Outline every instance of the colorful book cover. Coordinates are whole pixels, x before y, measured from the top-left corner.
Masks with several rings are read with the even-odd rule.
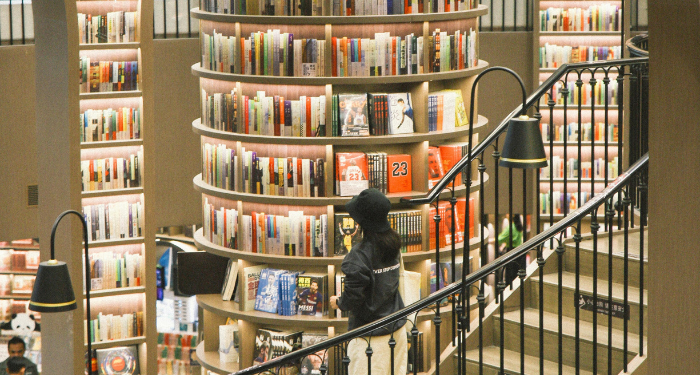
[[[359,226],[349,214],[345,213],[335,213],[335,223],[337,230],[335,237],[334,255],[344,255],[351,251],[352,247],[361,241],[361,232]]]
[[[339,109],[340,131],[340,136],[369,136],[369,124],[367,104],[367,94],[339,94]]]
[[[403,154],[398,155],[386,155],[388,172],[387,176],[388,192],[391,193],[408,192],[412,190],[412,176],[411,172],[412,168],[411,161],[411,155]]]
[[[389,120],[389,134],[405,134],[414,132],[414,126],[413,105],[410,93],[396,93],[387,95]]]
[[[240,289],[242,294],[240,302],[244,311],[254,310],[260,277],[262,270],[267,268],[267,265],[257,265],[244,268],[243,271],[243,280],[246,284],[246,287]]]
[[[459,162],[466,153],[468,145],[468,142],[452,142],[439,146],[441,161],[442,159],[443,169],[446,174],[455,164]],[[456,187],[464,183],[462,173],[459,173],[455,178]]]
[[[296,293],[297,297],[297,307],[299,315],[307,315],[320,317],[327,314],[328,310],[326,301],[327,297],[327,275],[317,274],[302,274],[297,279]]]
[[[311,354],[302,359],[300,371],[304,375],[321,375],[320,367],[324,364],[328,367],[328,354],[326,350],[321,350]],[[304,332],[302,335],[302,341],[301,343],[303,349],[319,343],[328,339],[328,335],[320,333],[310,333]]]
[[[337,153],[336,158],[337,164],[336,169],[338,185],[338,196],[353,196],[358,194],[369,187],[367,159],[365,153]]]
[[[266,268],[261,271],[258,288],[255,300],[255,310],[273,313],[277,313],[278,306],[280,298],[279,291],[279,281],[280,275],[287,271]]]
[[[438,147],[429,147],[428,152],[429,179],[429,188],[432,188],[444,175],[444,168],[441,157]]]

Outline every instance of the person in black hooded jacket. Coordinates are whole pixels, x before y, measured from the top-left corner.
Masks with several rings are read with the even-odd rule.
[[[344,258],[341,269],[345,276],[344,290],[341,296],[331,296],[330,301],[331,307],[349,311],[348,330],[357,328],[389,315],[403,308],[404,304],[398,290],[399,288],[401,256],[400,249],[401,245],[398,233],[391,228],[387,216],[391,206],[390,202],[382,193],[375,189],[366,189],[346,204],[346,208],[351,217],[359,224],[362,231],[363,238]],[[365,353],[368,343],[373,348],[372,365],[372,374],[391,374],[389,339],[393,337],[396,342],[394,350],[394,374],[405,374],[407,361],[405,318],[393,324],[372,331],[368,337],[355,339],[350,342],[347,351],[350,358],[349,374],[367,374],[367,358]]]

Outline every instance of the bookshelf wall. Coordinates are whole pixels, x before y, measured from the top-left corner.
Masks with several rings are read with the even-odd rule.
[[[430,47],[424,42],[421,52],[423,71],[402,75],[338,74],[333,64],[332,42],[343,38],[374,39],[377,33],[388,33],[392,36],[414,35],[429,39],[437,29],[454,35],[456,31],[474,30],[476,54],[478,51],[478,17],[488,12],[486,7],[460,3],[459,11],[357,17],[332,15],[332,2],[320,2],[318,16],[263,14],[230,14],[193,8],[191,15],[199,20],[202,61],[192,66],[192,73],[199,78],[202,91],[201,103],[207,103],[207,95],[235,93],[225,105],[238,108],[236,123],[241,127],[244,107],[243,96],[255,97],[259,91],[293,101],[303,96],[317,97],[326,114],[325,131],[310,137],[287,135],[283,130],[277,135],[230,127],[200,118],[193,121],[191,130],[200,137],[202,157],[208,161],[213,147],[219,147],[227,155],[235,155],[237,159],[227,157],[212,170],[234,169],[227,184],[211,178],[207,162],[203,163],[203,173],[193,177],[194,189],[202,193],[203,227],[194,233],[195,244],[201,249],[230,259],[238,265],[239,292],[246,282],[244,274],[247,267],[265,265],[270,268],[328,275],[328,295],[336,295],[335,281],[344,256],[333,254],[336,240],[340,241],[336,214],[343,214],[345,204],[352,196],[341,196],[336,189],[336,154],[348,152],[407,154],[411,156],[412,189],[407,192],[387,194],[392,204],[392,211],[414,209],[418,211],[422,230],[417,251],[402,254],[407,270],[421,273],[421,294],[426,297],[430,291],[430,266],[435,257],[434,251],[427,251],[430,241],[428,227],[432,224],[429,206],[411,207],[401,205],[400,198],[424,196],[429,189],[428,148],[454,141],[468,141],[468,125],[442,131],[429,131],[429,96],[441,90],[460,90],[464,103],[469,103],[472,83],[476,75],[488,67],[488,63],[477,58],[472,66],[437,72],[430,71]],[[204,340],[197,347],[198,360],[206,370],[224,374],[253,365],[254,338],[258,329],[300,330],[326,334],[330,337],[347,329],[347,319],[331,311],[322,317],[298,315],[285,316],[248,309],[243,302],[224,301],[219,294],[196,296],[203,311]],[[359,136],[333,136],[334,95],[365,93],[410,93],[414,112],[414,132],[406,134]],[[325,216],[328,222],[321,230],[328,256],[281,255],[276,249],[252,252],[243,239],[246,234],[242,217],[259,213],[291,217],[296,210],[319,218]],[[325,193],[318,196],[299,196],[295,194],[256,194],[245,190],[243,150],[254,151],[262,157],[324,159],[320,165],[323,178],[315,182]],[[326,44],[317,55],[316,74],[304,76],[272,72],[253,75],[240,60],[246,39],[259,32],[272,33],[293,33],[294,38],[315,39]],[[240,363],[221,363],[217,354],[219,347],[219,329],[229,318],[237,322],[240,332]],[[211,210],[222,211],[239,219],[226,229],[235,233],[237,241],[229,244],[212,235],[216,226]],[[427,335],[425,342],[432,342],[430,313],[418,315],[418,328]],[[466,262],[474,269],[478,267],[478,237],[467,240],[471,257]],[[474,198],[478,210],[478,183],[468,193],[463,185],[455,187],[457,197]],[[226,49],[212,51],[209,35],[216,44],[220,40],[234,40]],[[488,124],[486,118],[477,116],[473,141],[478,142],[478,131]],[[449,258],[450,245],[439,250],[444,263]],[[211,64],[211,56],[227,56],[217,65]],[[424,350],[425,364],[434,359],[429,350]],[[440,199],[447,199],[450,193],[444,192]],[[208,116],[210,112],[203,110],[202,116]],[[464,244],[457,243],[460,253]],[[199,7],[206,9],[206,2]]]
[[[550,194],[555,201],[555,207],[539,207],[540,217],[544,223],[550,219],[550,210],[554,210],[554,221],[588,201],[591,195],[604,189],[605,168],[608,168],[608,181],[617,178],[618,168],[618,159],[623,157],[624,150],[619,148],[617,138],[623,140],[624,118],[618,110],[618,94],[617,70],[612,70],[609,75],[607,116],[605,109],[605,90],[603,86],[604,73],[597,71],[594,78],[589,70],[579,75],[570,73],[565,80],[556,84],[551,94],[556,103],[551,114],[548,105],[549,96],[544,96],[540,106],[542,134],[550,167],[540,170],[539,177],[540,202],[545,202],[549,206]],[[559,1],[539,0],[535,2],[534,44],[533,65],[535,87],[542,83],[563,63],[619,59],[624,57],[625,49],[622,41],[629,35],[629,2],[588,0],[580,1],[563,0]],[[561,91],[564,87],[569,90],[568,102],[565,108]],[[580,165],[582,175],[580,195],[574,194],[579,190],[577,173]],[[550,122],[553,118],[554,139],[549,140]],[[580,99],[576,82],[579,78],[583,82]],[[580,157],[578,151],[578,136],[582,136],[582,151]],[[607,155],[603,150],[607,133],[609,143]],[[592,87],[590,83],[591,78],[597,79],[597,86]],[[568,211],[562,206],[566,203],[556,204],[561,200],[568,203]],[[560,198],[567,193],[571,198]],[[549,185],[552,176],[553,186]]]

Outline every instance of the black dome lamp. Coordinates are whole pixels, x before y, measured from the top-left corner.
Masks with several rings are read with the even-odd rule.
[[[87,329],[87,364],[89,369],[88,373],[92,373],[93,368],[92,357],[91,335],[90,296],[90,266],[88,248],[87,223],[82,213],[74,210],[67,210],[60,214],[53,225],[51,234],[50,251],[50,260],[39,264],[31,297],[28,306],[29,310],[47,313],[71,311],[77,309],[77,304],[70,277],[68,267],[66,263],[55,259],[55,248],[54,243],[55,235],[58,225],[62,218],[69,214],[74,214],[79,217],[82,225],[85,263],[85,285]]]

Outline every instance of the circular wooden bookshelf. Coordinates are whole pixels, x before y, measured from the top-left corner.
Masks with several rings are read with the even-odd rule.
[[[480,59],[478,65],[472,68],[444,72],[404,75],[382,76],[366,77],[362,76],[354,77],[302,77],[250,75],[244,74],[225,73],[212,71],[201,67],[199,62],[192,65],[192,74],[197,77],[211,79],[221,81],[251,83],[274,85],[315,85],[317,86],[331,84],[338,85],[351,85],[364,86],[376,84],[395,84],[414,83],[430,81],[448,81],[477,75],[488,67],[488,63]]]
[[[204,341],[201,341],[196,348],[196,352],[197,362],[201,364],[201,366],[210,371],[222,374],[228,374],[233,373],[239,371],[239,363],[220,363],[220,356],[218,351],[210,352],[205,351],[204,347]]]
[[[195,246],[199,249],[207,251],[213,254],[233,259],[239,259],[262,264],[300,266],[320,266],[331,265],[340,266],[345,256],[316,257],[294,256],[255,253],[233,249],[211,243],[204,237],[201,228],[194,233]],[[424,260],[435,259],[435,254],[434,250],[427,251],[407,252],[402,254],[404,262],[414,262]],[[481,243],[480,237],[476,236],[470,239],[470,251],[478,249]],[[451,252],[451,245],[440,249],[441,256]],[[461,251],[463,247],[463,243],[456,243],[455,249]],[[485,228],[485,238],[488,238],[488,232]]]
[[[214,187],[202,181],[201,174],[194,177],[193,182],[194,188],[201,193],[216,197],[234,200],[239,200],[252,203],[256,203],[280,205],[311,206],[325,206],[329,205],[342,206],[351,200],[352,196],[343,197],[339,196],[323,197],[290,197],[245,193]],[[416,198],[425,196],[426,192],[410,191],[412,192],[394,193],[386,194],[392,204],[396,204],[400,203],[401,198]],[[460,197],[466,195],[466,187],[462,185],[455,188],[455,196]],[[446,189],[440,194],[440,198],[444,200],[451,196],[450,191]],[[471,186],[471,192],[475,192],[479,190],[479,184],[476,183]],[[488,175],[485,175],[485,185],[488,181]]]
[[[274,16],[252,15],[222,14],[203,11],[198,8],[192,9],[190,13],[193,18],[205,21],[211,21],[225,23],[237,23],[273,25],[354,25],[406,23],[459,20],[467,18],[475,18],[484,15],[488,13],[488,7],[480,4],[477,8],[468,10],[454,12],[411,14],[389,15],[355,16]]]
[[[200,135],[223,140],[239,141],[247,143],[270,144],[299,145],[329,145],[348,146],[371,145],[404,144],[421,142],[426,141],[435,142],[448,140],[468,136],[469,126],[456,127],[454,131],[444,131],[425,133],[415,133],[392,135],[376,136],[354,137],[289,137],[243,134],[211,129],[201,124],[201,118],[192,122],[192,128],[193,132]],[[478,116],[477,121],[474,123],[473,130],[484,127],[488,124],[488,120],[482,116]]]

